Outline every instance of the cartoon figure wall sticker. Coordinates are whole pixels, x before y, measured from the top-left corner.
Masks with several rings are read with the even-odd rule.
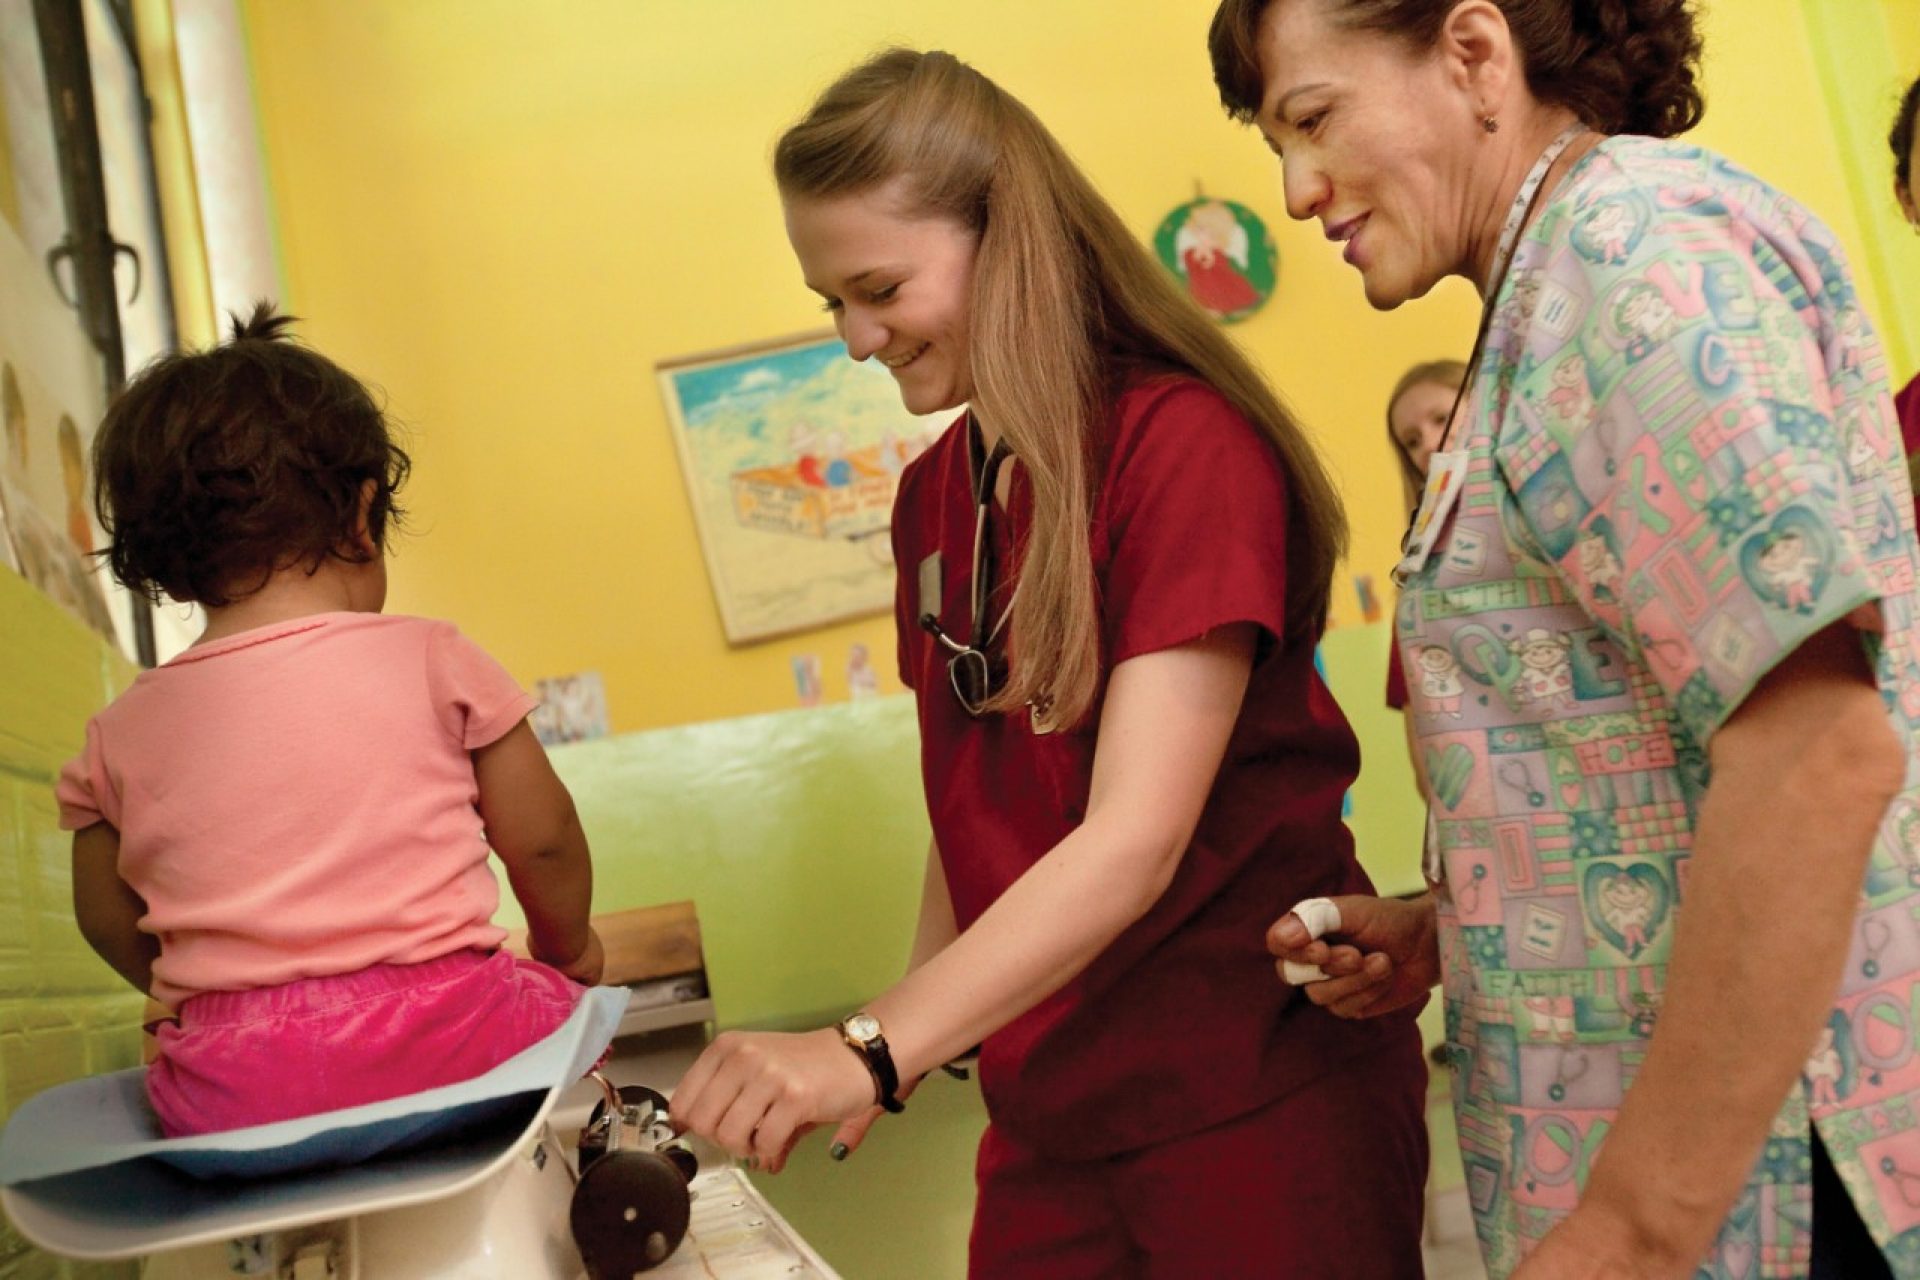
[[[1277,278],[1278,254],[1270,233],[1258,215],[1242,204],[1201,195],[1169,212],[1156,230],[1152,245],[1163,264],[1185,284],[1194,301],[1222,322],[1232,323],[1252,315],[1271,297]]]
[[[37,588],[110,641],[118,640],[113,614],[107,602],[105,570],[92,554],[96,546],[95,529],[87,501],[88,475],[85,446],[72,415],[59,410],[45,390],[10,360],[0,360],[0,424],[4,430],[4,449],[0,453],[0,511],[10,555],[7,562]]]
[[[856,642],[850,646],[847,667],[847,677],[850,697],[857,700],[878,695],[880,691],[878,671],[873,665],[868,645]]]
[[[537,680],[534,691],[540,702],[529,717],[538,739],[545,747],[603,737],[610,733],[610,720],[603,677],[597,670]]]

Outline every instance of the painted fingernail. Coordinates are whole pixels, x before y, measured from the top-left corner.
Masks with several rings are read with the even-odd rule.
[[[845,1143],[837,1142],[830,1147],[830,1158],[836,1161],[844,1161],[849,1153],[849,1148]]]

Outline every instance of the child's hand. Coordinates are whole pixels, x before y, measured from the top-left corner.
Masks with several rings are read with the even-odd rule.
[[[602,977],[605,963],[603,944],[597,932],[589,924],[587,945],[579,956],[569,963],[551,965],[568,978],[585,986],[598,986]]]

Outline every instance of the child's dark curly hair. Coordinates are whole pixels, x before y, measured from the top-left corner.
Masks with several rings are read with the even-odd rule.
[[[327,358],[293,341],[286,329],[295,321],[262,301],[246,321],[234,316],[231,340],[205,352],[171,354],[146,367],[114,400],[93,443],[94,504],[111,542],[104,553],[116,578],[130,590],[156,600],[161,594],[215,608],[257,592],[280,568],[304,564],[313,572],[331,556],[360,563],[369,557],[359,541],[363,492],[372,487],[364,527],[378,553],[404,514],[394,500],[410,469],[409,456],[392,440],[385,417],[364,385]]]

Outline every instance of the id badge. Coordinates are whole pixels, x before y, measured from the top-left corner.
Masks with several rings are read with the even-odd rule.
[[[920,561],[917,572],[918,610],[915,618],[938,617],[943,609],[942,554],[936,550]]]
[[[1465,449],[1435,453],[1430,459],[1428,479],[1412,526],[1409,530],[1401,559],[1392,572],[1396,585],[1403,585],[1425,567],[1440,533],[1460,496],[1468,468],[1469,452]]]

